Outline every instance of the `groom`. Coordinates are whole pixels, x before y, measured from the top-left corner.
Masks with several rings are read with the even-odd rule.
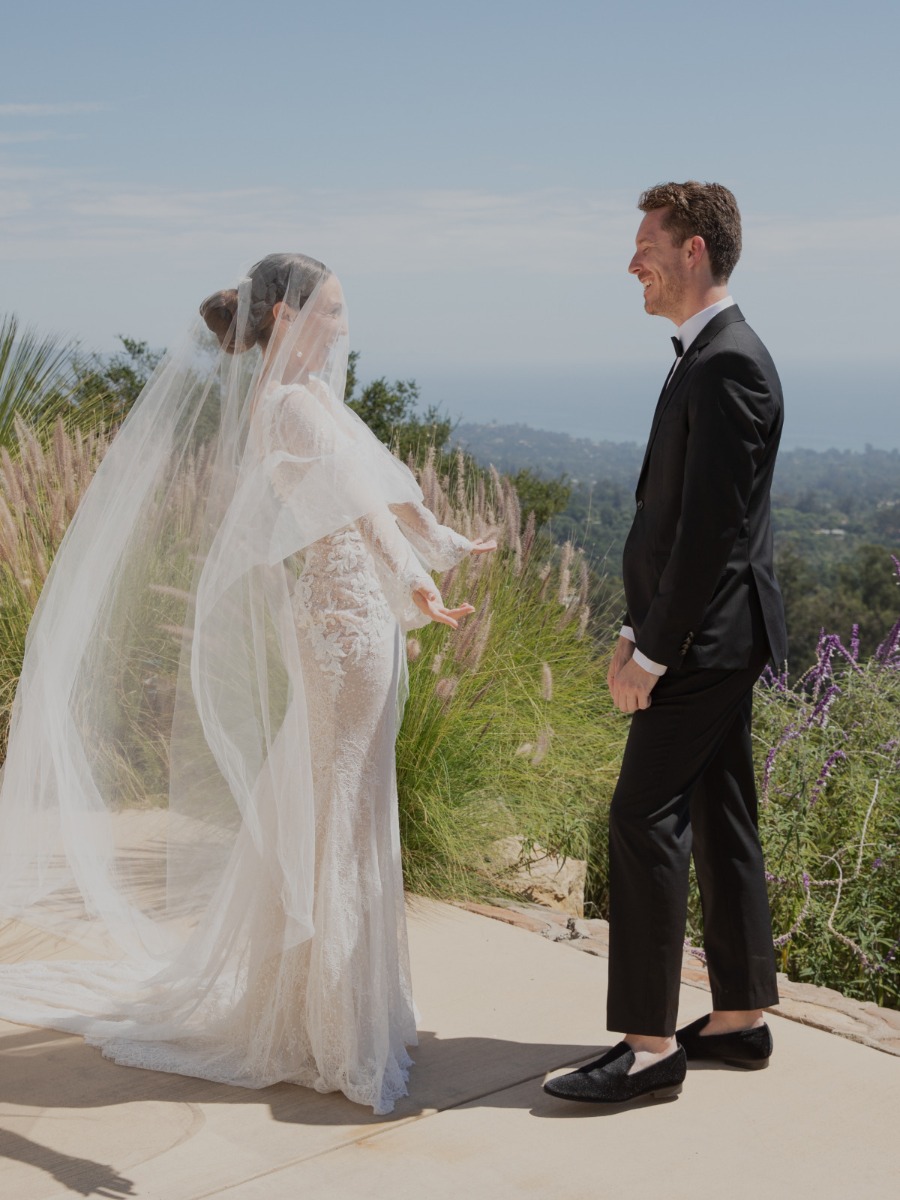
[[[750,730],[753,685],[769,659],[781,662],[787,654],[783,604],[774,573],[769,494],[783,419],[782,392],[773,361],[729,294],[727,283],[741,251],[740,216],[734,196],[723,185],[692,182],[660,184],[640,196],[642,217],[629,270],[642,285],[645,311],[675,323],[675,360],[657,405],[636,490],[636,513],[624,551],[623,576],[628,611],[607,680],[615,703],[623,713],[634,714],[610,814],[610,938],[608,1028],[625,1034],[618,1046],[578,1071],[547,1081],[546,1091],[566,1099],[609,1102],[678,1094],[690,1059],[715,1059],[743,1067],[767,1066],[773,1043],[761,1010],[778,1002],[766,883],[757,828],[757,805]],[[713,1012],[681,1030],[675,1031],[692,852],[702,903]]]

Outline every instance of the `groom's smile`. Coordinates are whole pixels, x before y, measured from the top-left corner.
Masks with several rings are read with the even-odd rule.
[[[643,289],[645,311],[649,314],[667,317],[679,325],[682,319],[681,309],[686,287],[683,247],[674,244],[669,232],[662,227],[669,210],[656,208],[644,216],[636,237],[636,249],[628,268],[629,272],[637,277]]]

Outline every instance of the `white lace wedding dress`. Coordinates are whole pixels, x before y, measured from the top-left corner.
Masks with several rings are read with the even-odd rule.
[[[0,970],[0,1016],[80,1033],[119,1063],[258,1087],[285,1080],[324,1092],[340,1090],[352,1100],[385,1114],[405,1092],[410,1059],[405,1048],[416,1041],[405,927],[394,751],[405,685],[405,629],[426,623],[410,599],[415,588],[432,582],[424,568],[447,569],[472,550],[472,542],[440,524],[424,505],[410,501],[372,512],[312,542],[284,564],[291,580],[289,621],[281,624],[281,637],[295,639],[302,678],[294,688],[306,707],[300,722],[290,708],[254,790],[260,835],[238,837],[206,916],[165,971],[150,976],[140,962],[16,964]],[[309,462],[327,460],[336,436],[328,399],[312,387],[281,385],[266,394],[256,419],[263,460],[275,462],[273,484],[285,504],[296,503],[295,485]],[[278,807],[290,804],[295,779],[299,799],[303,776],[311,780],[315,827],[311,930],[286,932],[282,854]]]

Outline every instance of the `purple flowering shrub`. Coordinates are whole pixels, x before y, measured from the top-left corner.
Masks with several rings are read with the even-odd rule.
[[[758,685],[753,715],[760,791],[760,829],[766,861],[778,966],[792,979],[833,987],[848,995],[900,1009],[900,619],[870,658],[861,660],[856,626],[847,645],[837,635],[821,632],[815,665],[795,682],[768,671]],[[699,902],[692,898],[692,940],[699,940]],[[900,562],[894,558],[894,570],[900,580]]]

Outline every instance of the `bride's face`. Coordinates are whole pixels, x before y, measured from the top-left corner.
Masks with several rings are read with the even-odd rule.
[[[294,351],[298,353],[306,370],[316,372],[325,365],[331,348],[336,340],[347,333],[346,315],[340,286],[334,277],[329,277],[302,311],[302,327]],[[274,307],[275,324],[268,352],[279,349],[283,343],[294,336],[294,323],[301,314],[281,302]]]
[[[322,360],[315,365],[307,363],[310,370],[315,370],[322,366],[331,347],[337,339],[347,333],[346,314],[340,285],[335,277],[330,276],[322,285],[311,302],[312,307],[309,313],[304,313],[306,318],[304,331],[301,340],[309,345],[311,356]]]

